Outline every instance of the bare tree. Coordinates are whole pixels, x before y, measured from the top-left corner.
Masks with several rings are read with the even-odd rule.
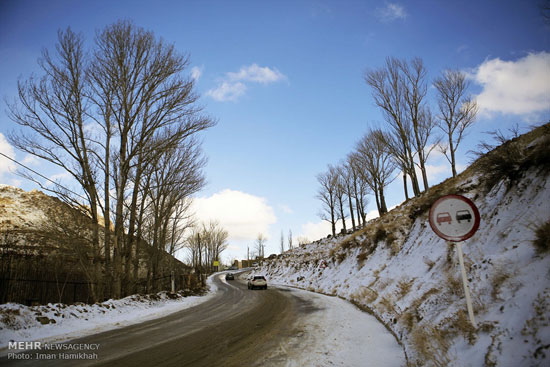
[[[281,254],[284,253],[285,249],[284,242],[284,235],[283,230],[281,230],[280,245],[280,250]]]
[[[370,187],[374,193],[379,214],[381,216],[387,212],[387,206],[385,200],[384,188],[394,180],[393,176],[396,166],[387,147],[387,135],[381,129],[370,129],[357,144],[356,150],[357,152],[356,156],[362,170],[359,171],[365,181]]]
[[[455,153],[463,139],[465,132],[474,122],[478,111],[476,100],[466,94],[469,84],[464,73],[458,70],[447,70],[433,82],[438,94],[439,120],[438,127],[446,134],[446,143],[439,144],[439,148],[444,154],[451,165],[453,177],[457,176],[456,165],[456,158]]]
[[[342,233],[347,233],[346,220],[345,202],[345,198],[347,191],[347,186],[346,179],[340,166],[336,166],[338,167],[334,167],[336,179],[336,188],[335,193],[336,197],[337,219],[342,220]]]
[[[360,162],[357,152],[353,152],[347,155],[347,163],[350,168],[353,179],[353,192],[355,200],[356,205],[355,206],[357,213],[358,226],[364,225],[366,221],[366,207],[368,203],[368,199],[369,187],[367,183],[363,178],[363,175],[360,174],[361,169],[360,166]]]
[[[340,176],[344,187],[345,194],[347,197],[349,213],[351,218],[352,225],[352,229],[354,232],[356,228],[355,215],[354,211],[355,209],[352,199],[353,199],[355,194],[354,189],[355,180],[354,175],[353,168],[348,163],[348,161],[345,161],[340,164],[339,169]]]
[[[288,236],[288,249],[291,250],[293,248],[293,244],[292,231],[293,230],[289,229]]]
[[[264,258],[265,254],[265,243],[267,242],[267,238],[261,233],[259,233],[255,242],[255,249],[257,252],[259,258],[262,259]]]
[[[379,69],[367,71],[365,75],[365,81],[372,88],[375,104],[382,109],[386,121],[399,149],[399,153],[393,151],[392,154],[401,155],[405,158],[402,165],[405,173],[410,176],[414,195],[416,196],[420,194],[419,186],[415,168],[413,148],[414,130],[411,122],[407,115],[407,106],[405,97],[406,91],[402,73],[403,67],[403,63],[399,60],[395,58],[387,58],[385,67]]]
[[[178,241],[177,226],[170,217],[174,215],[185,219],[185,198],[202,184],[194,179],[199,176],[204,163],[197,153],[200,145],[192,138],[197,133],[214,125],[214,121],[203,114],[197,103],[193,80],[183,75],[189,64],[188,58],[177,53],[173,46],[129,22],[120,21],[98,32],[94,49],[85,52],[81,37],[70,30],[60,32],[56,59],[45,50],[40,61],[45,76],[38,80],[31,78],[25,82],[19,81],[19,102],[9,105],[11,118],[26,129],[20,134],[11,136],[16,147],[59,166],[71,175],[81,187],[78,193],[70,193],[55,187],[51,189],[87,214],[95,224],[92,236],[94,263],[99,274],[104,255],[108,283],[113,285],[113,297],[119,297],[132,289],[127,284],[137,273],[140,239],[147,222],[154,230],[150,237],[159,251],[175,251]],[[104,250],[100,249],[100,221],[104,222],[103,236]],[[182,160],[179,166],[167,157],[175,154]],[[82,204],[77,196],[83,197],[86,202]],[[179,170],[176,174],[166,167]],[[103,298],[100,291],[95,293]]]
[[[18,81],[18,101],[8,105],[10,119],[26,129],[16,134],[9,134],[10,142],[18,149],[45,160],[61,168],[77,181],[85,196],[86,204],[81,206],[82,195],[77,196],[59,186],[50,187],[44,186],[34,176],[26,176],[39,184],[42,188],[55,193],[65,201],[80,209],[91,218],[93,225],[92,238],[93,254],[96,274],[100,275],[100,260],[98,197],[96,179],[97,173],[94,168],[92,148],[87,130],[88,101],[85,95],[87,58],[83,46],[82,36],[68,30],[58,32],[57,55],[51,56],[47,49],[43,51],[39,64],[44,74],[40,80],[32,78],[26,81]],[[102,289],[91,293],[96,297],[103,298]]]
[[[330,164],[326,172],[317,175],[317,181],[319,182],[320,186],[316,197],[321,200],[322,208],[319,214],[320,218],[331,223],[332,235],[336,236],[336,222],[337,218],[336,209],[336,197],[337,175],[335,170]]]
[[[421,58],[413,58],[410,63],[402,60],[400,64],[402,73],[403,95],[405,104],[406,116],[412,127],[412,144],[418,159],[418,165],[421,171],[425,191],[429,187],[426,169],[425,167],[430,150],[426,150],[429,141],[435,126],[435,121],[432,117],[429,107],[425,104],[424,100],[427,92],[426,77],[427,72]]]

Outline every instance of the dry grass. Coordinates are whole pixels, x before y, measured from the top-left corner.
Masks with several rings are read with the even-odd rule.
[[[413,329],[414,325],[419,322],[422,318],[419,311],[420,306],[431,296],[438,293],[440,291],[436,288],[432,288],[425,293],[420,297],[416,299],[411,303],[410,307],[401,314],[399,321],[410,331]]]
[[[423,261],[428,267],[428,272],[431,271],[435,264],[435,261],[425,258],[424,257]]]
[[[511,264],[504,265],[495,267],[492,275],[491,280],[492,287],[491,296],[494,301],[499,300],[503,300],[499,296],[502,286],[510,279],[512,275],[509,271]]]
[[[449,342],[439,330],[433,326],[424,324],[424,325],[415,327],[412,331],[410,335],[411,344],[418,354],[421,360],[417,361],[417,366],[428,366],[445,367],[449,366],[450,361],[447,355],[447,353],[449,346]]]
[[[388,238],[388,243],[390,247],[390,252],[391,256],[395,256],[396,255],[400,252],[401,248],[401,245],[398,243],[393,235],[389,235]],[[391,242],[390,240],[391,238]]]
[[[446,287],[450,293],[451,294],[457,296],[463,296],[463,285],[461,280],[459,276],[455,275],[454,272],[449,271],[445,271],[445,279],[447,284]]]
[[[396,314],[396,312],[394,306],[395,301],[388,295],[387,296],[383,296],[379,301],[377,305],[378,310],[382,313],[387,312],[391,314]]]
[[[397,292],[398,298],[399,299],[401,299],[406,296],[409,292],[414,282],[414,279],[411,279],[407,280],[400,280],[397,284],[398,294]]]
[[[550,220],[536,227],[535,234],[535,238],[532,242],[538,254],[542,254],[550,252]]]
[[[378,293],[374,290],[368,287],[362,286],[350,297],[355,301],[355,302],[361,304],[365,304],[365,305],[373,303],[378,297]]]

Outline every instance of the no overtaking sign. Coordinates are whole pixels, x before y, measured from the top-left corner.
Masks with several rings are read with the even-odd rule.
[[[438,199],[431,207],[429,217],[429,222],[432,229],[438,236],[446,240],[456,242],[463,241],[473,236],[479,227],[480,221],[479,211],[473,202],[467,198],[459,195],[447,195]]]
[[[429,215],[429,222],[432,229],[438,236],[448,241],[456,242],[457,254],[458,254],[464,289],[467,305],[469,317],[474,328],[477,328],[466,273],[463,256],[461,242],[473,236],[479,227],[480,223],[480,217],[478,209],[472,201],[465,197],[458,195],[447,195],[440,198],[432,205]]]

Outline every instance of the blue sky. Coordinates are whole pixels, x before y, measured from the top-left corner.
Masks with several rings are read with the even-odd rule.
[[[459,152],[459,166],[464,167],[471,159],[465,153],[487,136],[482,132],[508,128],[517,123],[525,130],[534,123],[550,120],[550,25],[541,16],[537,1],[443,1],[439,0],[395,1],[23,1],[3,0],[0,4],[0,95],[11,100],[16,94],[16,79],[39,72],[36,61],[42,48],[54,48],[58,29],[69,27],[84,34],[88,45],[92,45],[95,31],[120,19],[129,19],[175,45],[179,51],[190,55],[191,64],[188,72],[196,77],[200,103],[219,124],[203,134],[203,150],[210,160],[205,170],[208,186],[197,195],[195,210],[201,220],[216,217],[229,229],[231,236],[226,258],[243,257],[259,231],[269,237],[266,253],[278,253],[280,233],[292,229],[295,239],[302,235],[314,240],[331,231],[317,216],[320,206],[315,196],[317,189],[316,175],[345,157],[368,127],[375,124],[383,125],[383,118],[374,105],[370,90],[362,79],[365,70],[381,67],[388,56],[403,58],[422,57],[428,70],[430,83],[445,68],[458,68],[468,73],[472,82],[471,93],[478,96],[480,114]],[[16,126],[6,116],[4,103],[0,115],[0,151],[29,164],[48,176],[63,177],[61,172],[39,163],[12,149],[3,137]],[[430,185],[450,176],[450,169],[442,156],[434,153],[430,162]],[[31,189],[32,184],[10,174],[8,161],[0,160],[0,182]],[[388,190],[387,204],[393,207],[405,199],[398,179]],[[427,98],[436,107],[432,87]],[[372,199],[368,211],[376,209]]]

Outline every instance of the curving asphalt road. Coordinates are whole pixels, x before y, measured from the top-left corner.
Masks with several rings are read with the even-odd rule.
[[[99,349],[87,353],[95,352],[99,358],[92,360],[60,360],[58,354],[55,360],[36,360],[34,352],[26,351],[34,357],[30,360],[8,360],[6,355],[0,361],[0,365],[13,366],[200,366],[262,366],[271,352],[279,346],[281,342],[296,335],[294,324],[301,314],[315,311],[314,307],[306,301],[283,289],[271,288],[267,290],[248,291],[245,282],[237,280],[224,283],[216,277],[214,281],[218,288],[216,295],[210,300],[194,307],[177,312],[165,317],[126,327],[70,341],[70,344],[85,343],[99,343]],[[52,351],[36,351],[53,355]]]

